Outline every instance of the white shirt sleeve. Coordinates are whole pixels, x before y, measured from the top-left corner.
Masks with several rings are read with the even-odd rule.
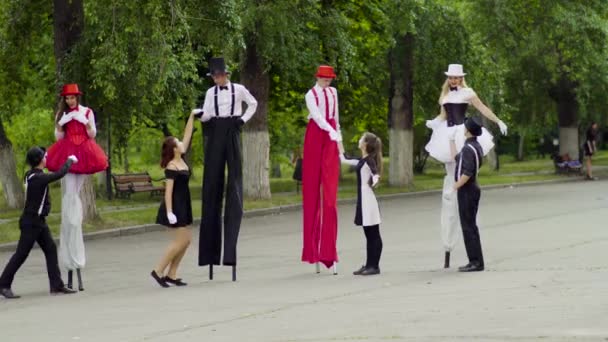
[[[331,88],[335,96],[335,112],[336,130],[339,132],[341,132],[341,128],[339,118],[339,108],[338,93],[336,89],[332,87],[333,88]]]
[[[359,160],[357,159],[347,159],[341,152],[340,157],[341,163],[346,164],[352,166],[357,166],[359,162]]]
[[[96,137],[97,130],[96,127],[95,117],[92,111],[92,110],[89,109],[87,112],[87,120],[88,118],[90,125],[90,129],[88,125],[87,128],[87,133],[90,139],[91,137],[92,139]]]
[[[209,121],[215,114],[215,111],[213,101],[213,96],[214,96],[212,88],[210,88],[207,92],[205,98],[202,110],[203,110],[203,114],[200,119],[203,122]]]
[[[254,114],[256,110],[258,105],[257,101],[245,87],[239,85],[238,87],[238,91],[240,95],[241,100],[246,103],[248,107],[246,111],[242,116],[241,119],[245,122],[247,122]]]
[[[64,132],[60,132],[56,127],[55,130],[55,136],[56,140],[59,140],[64,138],[65,134]]]
[[[314,96],[310,90],[305,96],[306,104],[311,117],[317,124],[320,128],[332,134],[336,135],[336,131],[334,129],[327,121],[324,116],[320,113],[319,108],[316,103]]]

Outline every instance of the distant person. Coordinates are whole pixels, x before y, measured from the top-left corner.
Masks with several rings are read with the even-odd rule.
[[[21,232],[16,251],[9,261],[0,277],[0,294],[8,299],[15,299],[21,297],[14,294],[11,289],[15,274],[26,260],[35,242],[39,245],[45,256],[51,294],[72,294],[77,292],[66,287],[62,280],[58,263],[57,248],[45,219],[51,210],[50,195],[48,185],[62,178],[67,174],[70,167],[79,160],[73,155],[68,156],[58,171],[46,174],[43,170],[46,166],[46,150],[35,146],[27,152],[26,160],[31,168],[25,175],[26,199],[25,206],[19,222]]]
[[[586,169],[587,173],[585,179],[588,180],[595,180],[592,174],[592,157],[597,150],[596,142],[597,138],[598,130],[598,126],[596,122],[593,122],[588,129],[586,133],[586,138],[584,146],[584,153],[586,161]]]

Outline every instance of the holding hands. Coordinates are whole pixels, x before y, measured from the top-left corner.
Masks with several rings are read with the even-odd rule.
[[[71,160],[74,164],[78,162],[78,160],[76,156],[72,155],[70,155],[69,157],[68,155],[68,160]]]

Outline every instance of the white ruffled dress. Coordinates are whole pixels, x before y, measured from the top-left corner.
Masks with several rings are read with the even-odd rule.
[[[430,156],[442,163],[454,162],[450,146],[450,136],[451,130],[456,130],[455,135],[455,143],[457,151],[460,151],[464,145],[466,139],[465,134],[464,120],[466,116],[466,110],[471,101],[476,95],[472,89],[459,87],[457,90],[450,91],[442,100],[442,105],[447,115],[447,120],[436,119],[431,122],[430,127],[433,131],[429,143],[424,147]],[[494,146],[493,137],[486,128],[482,128],[482,133],[477,139],[483,150],[484,157]]]

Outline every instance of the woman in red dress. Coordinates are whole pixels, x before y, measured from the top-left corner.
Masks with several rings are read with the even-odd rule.
[[[56,113],[55,122],[55,134],[57,141],[48,149],[47,164],[47,169],[51,171],[57,171],[69,155],[75,155],[81,163],[74,164],[70,167],[69,172],[62,181],[62,212],[59,255],[61,265],[68,270],[68,287],[72,289],[72,278],[73,270],[77,270],[79,285],[79,290],[84,291],[80,269],[84,267],[86,262],[82,230],[83,212],[79,194],[87,175],[93,174],[105,170],[108,166],[106,154],[96,143],[94,139],[97,133],[94,114],[91,109],[79,104],[79,98],[80,92],[77,84],[65,84],[61,94],[63,98],[60,110]]]

